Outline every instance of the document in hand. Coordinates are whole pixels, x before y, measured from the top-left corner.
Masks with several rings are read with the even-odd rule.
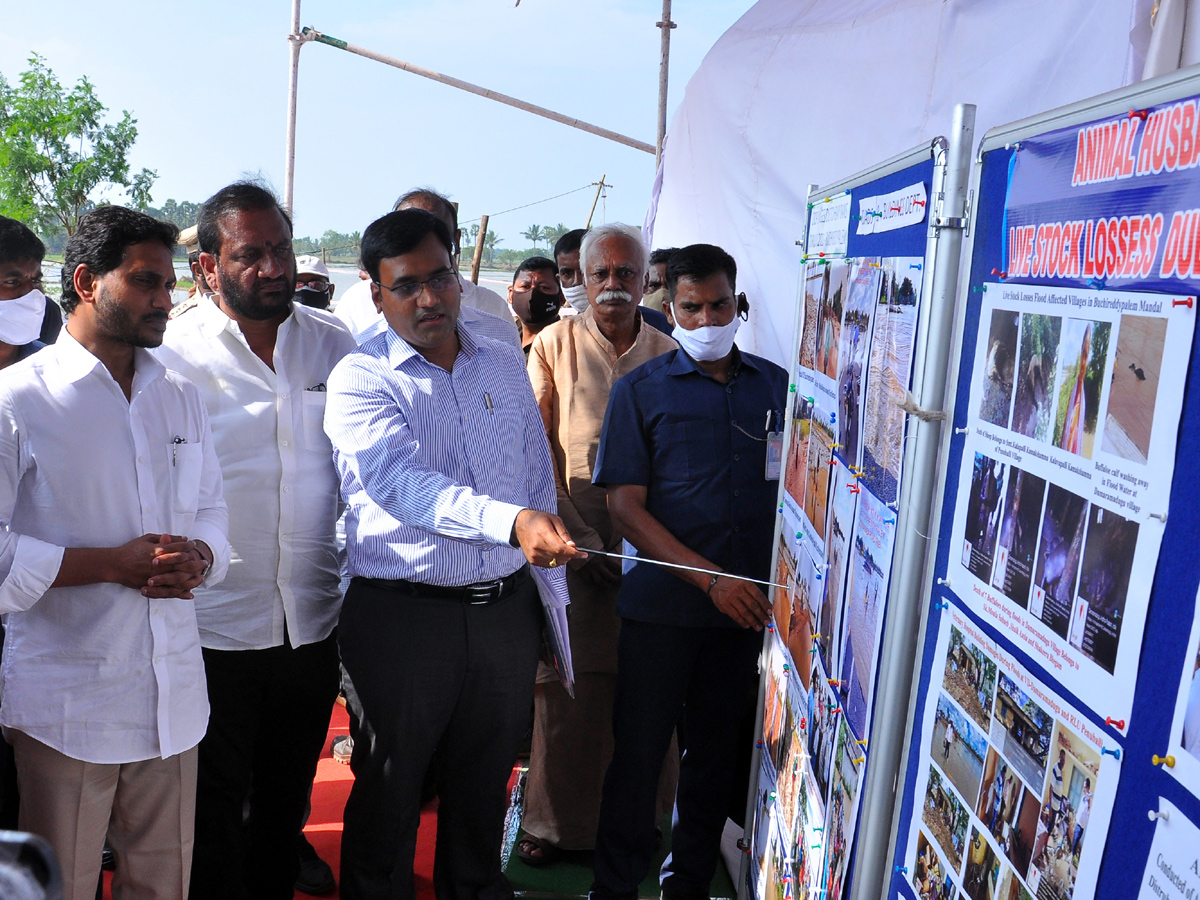
[[[551,656],[551,662],[561,682],[570,696],[574,699],[574,678],[568,625],[567,608],[570,602],[565,579],[552,580],[547,571],[538,567],[531,567],[538,589],[546,618],[548,643]]]

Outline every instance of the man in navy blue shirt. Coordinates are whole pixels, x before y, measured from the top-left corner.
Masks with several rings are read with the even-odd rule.
[[[744,296],[735,297],[735,260],[717,246],[698,244],[678,250],[667,267],[667,281],[677,325],[672,335],[682,346],[635,369],[613,387],[593,479],[609,488],[609,507],[619,530],[643,557],[700,568],[715,574],[675,570],[640,562],[623,578],[617,606],[622,619],[614,716],[615,753],[605,780],[594,866],[593,900],[633,900],[653,855],[655,788],[672,731],[682,715],[684,738],[670,854],[660,875],[664,900],[708,898],[731,794],[745,790],[746,780],[737,774],[738,745],[752,740],[748,731],[737,726],[754,701],[761,627],[769,621],[770,604],[756,585],[717,574],[723,572],[765,580],[769,575],[778,481],[766,477],[767,435],[786,407],[787,375],[778,365],[736,349],[732,341],[749,308]]]

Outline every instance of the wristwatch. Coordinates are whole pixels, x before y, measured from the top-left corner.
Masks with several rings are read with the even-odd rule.
[[[706,590],[706,594],[711,598],[711,592],[713,588],[717,582],[720,576],[719,574],[715,574],[711,576],[711,579]]]

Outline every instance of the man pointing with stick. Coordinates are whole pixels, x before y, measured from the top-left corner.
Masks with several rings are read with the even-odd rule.
[[[618,529],[643,557],[693,569],[636,564],[624,577],[617,605],[621,616],[614,715],[614,755],[605,780],[595,855],[592,900],[635,900],[653,854],[655,789],[672,731],[682,715],[684,743],[673,822],[672,851],[661,872],[663,900],[707,899],[718,857],[721,832],[735,792],[743,797],[749,773],[740,770],[738,750],[750,748],[761,627],[769,621],[770,603],[750,581],[720,576],[722,572],[768,580],[779,473],[767,471],[768,442],[787,400],[787,375],[779,366],[736,349],[733,338],[750,305],[735,294],[736,266],[732,257],[716,246],[699,244],[678,250],[668,265],[666,278],[677,325],[672,335],[681,346],[637,368],[613,387],[593,480],[609,488],[609,507]]]

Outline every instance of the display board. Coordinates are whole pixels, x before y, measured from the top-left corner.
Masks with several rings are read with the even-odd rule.
[[[829,189],[810,193],[810,218],[803,258],[791,369],[791,408],[783,438],[783,465],[774,563],[773,622],[765,643],[762,691],[762,727],[747,818],[747,864],[742,893],[763,900],[848,897],[864,781],[871,759],[870,745],[880,676],[881,640],[892,602],[895,553],[911,494],[905,483],[909,417],[904,405],[929,328],[924,312],[931,297],[937,242],[932,199],[943,192],[947,143],[942,138]],[[928,496],[915,507],[928,514]]]
[[[958,295],[952,429],[946,434],[939,519],[908,732],[902,798],[894,825],[893,874],[887,897],[1011,900],[1079,898],[1191,897],[1200,892],[1200,847],[1191,840],[1200,818],[1200,689],[1196,688],[1200,627],[1197,611],[1200,457],[1192,437],[1200,424],[1200,373],[1192,363],[1200,272],[1200,74],[1193,69],[988,132],[974,174],[968,267]]]

